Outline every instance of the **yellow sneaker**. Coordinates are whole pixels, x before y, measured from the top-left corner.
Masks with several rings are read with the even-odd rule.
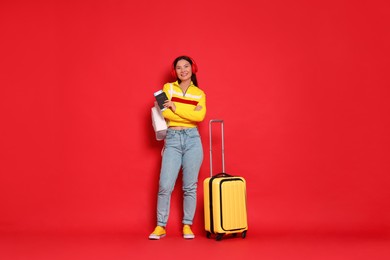
[[[149,236],[149,239],[153,240],[157,240],[165,236],[166,235],[166,231],[164,227],[160,226],[157,226],[154,230]]]
[[[183,228],[183,237],[186,239],[191,239],[195,238],[195,236],[192,231],[190,225],[184,225]]]

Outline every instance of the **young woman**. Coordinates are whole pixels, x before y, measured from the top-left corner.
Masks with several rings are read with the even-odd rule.
[[[195,237],[191,229],[196,208],[197,186],[199,172],[203,159],[203,150],[200,136],[196,125],[205,118],[206,112],[206,99],[205,94],[198,86],[196,75],[197,69],[196,63],[189,56],[180,56],[174,60],[172,67],[172,74],[176,77],[177,81],[170,83],[166,83],[163,88],[169,99],[163,104],[167,108],[162,113],[167,122],[169,127],[167,133],[162,159],[160,174],[157,208],[157,226],[154,231],[150,234],[149,239],[160,239],[166,235],[166,226],[168,221],[171,196],[173,190],[180,171],[182,169],[183,191],[183,237],[186,239],[191,239]]]

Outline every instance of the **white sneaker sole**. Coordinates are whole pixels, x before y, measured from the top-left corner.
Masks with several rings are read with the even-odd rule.
[[[195,237],[195,235],[187,234],[188,235],[183,235],[183,238],[186,239],[194,239]]]
[[[165,234],[160,236],[152,234],[149,236],[150,241],[151,240],[160,240],[158,239],[162,238],[166,236]]]

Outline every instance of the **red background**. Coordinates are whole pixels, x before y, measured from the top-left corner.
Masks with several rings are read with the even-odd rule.
[[[252,235],[277,232],[390,234],[390,173],[389,67],[389,4],[385,1],[258,1],[157,1],[43,1],[3,0],[0,4],[0,110],[1,117],[0,140],[0,231],[114,231],[138,233],[146,238],[155,225],[156,196],[162,143],[155,141],[150,116],[154,92],[171,79],[169,72],[172,59],[185,53],[195,59],[199,67],[199,85],[207,94],[208,114],[200,128],[205,150],[205,159],[200,173],[198,209],[194,226],[195,232],[203,232],[203,195],[202,182],[209,174],[208,141],[208,121],[213,118],[225,119],[226,172],[247,178],[249,231]],[[168,226],[172,232],[180,232],[181,203],[179,182],[172,198],[172,211]]]

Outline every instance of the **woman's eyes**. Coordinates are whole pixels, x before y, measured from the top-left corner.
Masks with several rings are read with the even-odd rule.
[[[185,65],[182,67],[176,67],[177,71],[178,70],[182,68],[189,68],[191,66],[189,65]]]

